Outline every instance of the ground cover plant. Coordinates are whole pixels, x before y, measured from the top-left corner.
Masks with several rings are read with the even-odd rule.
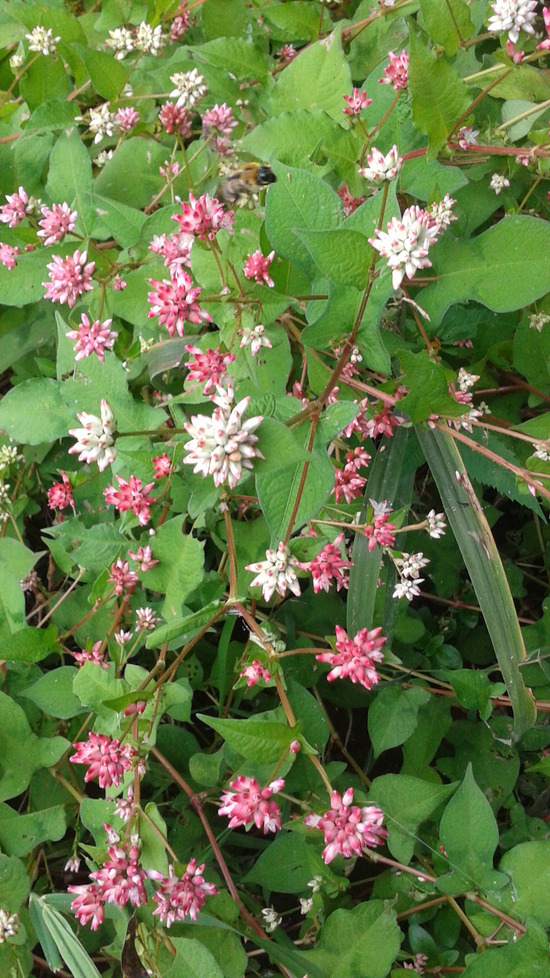
[[[383,978],[387,975],[549,976],[550,848],[548,841],[549,573],[550,232],[548,210],[550,8],[537,0],[188,0],[26,3],[1,3],[0,400],[0,974],[5,977],[232,978],[281,974],[289,978]]]

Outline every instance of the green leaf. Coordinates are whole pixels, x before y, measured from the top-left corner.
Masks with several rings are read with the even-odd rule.
[[[172,940],[177,952],[176,960],[165,974],[165,978],[224,978],[224,973],[219,966],[211,952],[199,941],[191,938],[176,938]]]
[[[525,660],[526,654],[514,604],[498,550],[479,502],[472,487],[460,455],[451,437],[439,431],[417,428],[417,435],[440,494],[447,516],[468,571],[489,632],[497,660],[512,703],[514,714],[514,739],[518,741],[535,722],[536,712],[533,698],[525,686],[519,663]]]
[[[59,99],[48,99],[40,104],[32,113],[26,125],[23,139],[27,135],[52,132],[57,132],[61,133],[66,130],[74,128],[74,121],[77,114],[77,109],[75,105]],[[76,135],[79,142],[81,142],[77,132]]]
[[[325,978],[385,978],[399,950],[403,935],[396,921],[395,911],[386,906],[380,900],[371,900],[350,911],[340,909],[331,914],[321,930],[318,947],[311,951],[302,952],[304,959],[320,968]]]
[[[399,774],[400,775],[385,775],[377,778],[373,781],[369,790],[369,800],[380,807],[386,817],[385,824],[388,830],[388,846],[394,858],[408,865],[412,859],[420,826],[440,808],[456,790],[457,784],[444,785],[437,783],[430,783],[422,779]]]
[[[418,710],[429,700],[429,694],[420,688],[403,689],[399,686],[389,684],[378,691],[368,713],[368,725],[369,735],[372,741],[375,757],[379,756],[382,752],[404,743],[414,731],[417,725]]]
[[[25,601],[20,582],[5,566],[0,565],[0,633],[9,640],[12,634],[27,630],[25,615]],[[23,648],[27,643],[23,638]]]
[[[302,50],[299,56],[286,67],[272,93],[270,104],[270,115],[276,115],[281,112],[299,109],[321,109],[342,124],[345,117],[342,113],[343,103],[342,94],[351,91],[351,79],[349,67],[343,52],[339,32],[335,30],[329,37]]]
[[[222,737],[231,748],[246,758],[261,763],[276,763],[288,750],[291,742],[296,739],[297,727],[291,728],[285,724],[271,721],[220,719],[210,717],[198,713],[198,718],[211,727]]]
[[[525,934],[516,940],[509,941],[503,948],[486,948],[483,954],[466,955],[466,967],[462,972],[462,978],[527,978],[550,978],[550,964],[548,960],[548,940],[544,930],[535,920],[528,920]]]
[[[432,414],[454,417],[464,414],[464,406],[457,404],[456,399],[452,398],[448,389],[448,375],[442,364],[438,363],[425,351],[414,353],[399,349],[398,354],[404,374],[400,379],[403,384],[411,390],[399,403],[399,407],[415,423],[428,419]]]
[[[265,57],[258,47],[241,37],[220,37],[199,46],[188,48],[189,52],[196,52],[200,60],[229,72],[239,80],[247,78],[253,78],[261,82],[266,79],[267,65]]]
[[[443,4],[437,0],[420,0],[420,5],[426,28],[433,41],[444,46],[447,57],[452,57],[457,53],[462,41],[474,35],[476,30],[470,16],[470,12],[465,0],[447,0]]]
[[[94,226],[94,234],[96,238],[113,238],[123,248],[131,248],[139,241],[143,226],[148,218],[141,211],[114,200],[95,194],[84,194],[84,201],[88,210],[93,212],[96,218]]]
[[[440,828],[440,839],[452,869],[449,873],[438,879],[437,886],[444,892],[455,893],[470,889],[473,884],[484,889],[492,889],[504,885],[505,876],[496,872],[493,867],[493,856],[499,841],[499,835],[497,823],[488,801],[475,782],[470,764],[463,782],[449,802],[441,819]]]
[[[21,814],[14,811],[8,804],[0,803],[0,844],[7,855],[14,856],[25,856],[42,843],[48,841],[57,842],[64,836],[67,828],[67,820],[64,806],[58,805],[28,814]]]
[[[438,58],[426,48],[416,34],[411,30],[410,37],[410,49],[408,75],[409,89],[412,99],[413,122],[418,130],[428,135],[429,143],[429,158],[434,158],[445,143],[456,122],[469,107],[471,100],[468,89],[455,68],[444,57]]]
[[[163,186],[163,181],[159,173],[159,166],[163,166],[166,156],[166,148],[151,141],[134,137],[130,137],[122,142],[116,149],[113,156],[106,164],[99,174],[95,182],[95,192],[108,198],[138,209],[145,207]]]
[[[73,692],[73,682],[77,671],[75,666],[62,666],[47,672],[35,683],[25,689],[21,694],[32,701],[46,714],[63,719],[69,719],[83,712],[80,702]]]
[[[445,677],[450,683],[460,703],[468,709],[474,709],[479,711],[483,719],[487,719],[491,711],[490,699],[492,692],[492,685],[485,673],[471,669],[462,669],[445,672]]]
[[[245,877],[246,882],[256,883],[268,890],[283,893],[300,893],[306,890],[308,882],[317,874],[325,878],[327,870],[317,848],[307,843],[305,838],[292,832],[284,834],[278,834],[261,854]]]
[[[28,786],[34,771],[55,765],[71,744],[63,737],[39,737],[32,733],[22,708],[6,694],[0,692],[0,734],[2,745],[2,752],[0,756],[0,801],[15,797],[23,792]]]
[[[58,651],[57,644],[57,628],[51,625],[44,629],[27,627],[13,633],[7,638],[0,641],[0,659],[7,661],[17,661],[29,663],[37,662],[45,658],[53,652]],[[73,716],[72,712],[68,716]]]
[[[43,298],[45,290],[42,282],[47,280],[48,274],[46,267],[48,260],[51,256],[42,249],[24,254],[18,257],[16,267],[11,270],[0,264],[0,287],[3,305],[19,307],[28,306],[39,301]],[[55,251],[64,255],[67,251],[66,245]]]
[[[68,134],[64,132],[57,139],[50,157],[47,185],[47,189],[54,202],[66,201],[78,211],[79,220],[83,224],[86,232],[90,233],[94,217],[86,198],[93,186],[91,161],[78,132],[74,130]]]
[[[30,888],[30,882],[23,863],[20,859],[0,853],[0,906],[11,912],[16,912],[26,899]]]
[[[289,0],[283,4],[266,9],[264,15],[266,22],[276,28],[279,36],[283,37],[286,43],[298,41],[308,41],[312,42],[317,40],[320,29],[324,31],[327,27],[320,27],[320,14],[318,4],[307,0]],[[330,19],[326,17],[328,24],[330,24]]]
[[[329,496],[334,484],[334,468],[327,455],[312,451],[308,456],[305,483],[301,485],[306,462],[287,461],[287,456],[278,456],[279,463],[275,472],[266,468],[260,468],[256,475],[256,489],[262,511],[270,530],[272,547],[276,548],[279,542],[283,540],[291,522],[291,528],[301,526],[310,518],[316,515]],[[297,512],[292,519],[296,498],[300,490],[301,494]],[[271,459],[278,458],[271,454]]]
[[[328,230],[337,226],[340,222],[342,214],[340,198],[330,186],[318,177],[304,170],[289,168],[283,168],[274,164],[273,168],[278,178],[277,182],[271,187],[267,196],[266,209],[265,229],[272,248],[280,255],[296,265],[313,278],[317,273],[316,266],[307,248],[301,242],[296,233],[297,230]]]
[[[437,327],[447,309],[454,304],[470,300],[478,301],[495,312],[507,312],[522,308],[545,295],[550,289],[550,268],[545,256],[550,246],[550,224],[531,215],[508,216],[475,238],[467,240],[453,240],[452,235],[444,236],[431,252],[437,281],[422,291],[422,307],[429,313],[432,329]]]
[[[142,846],[140,857],[140,862],[144,869],[153,869],[163,873],[163,875],[168,876],[168,858],[165,844],[162,840],[167,838],[167,830],[166,823],[155,803],[150,802],[145,806],[144,813],[139,819],[139,833]]]
[[[345,228],[334,228],[326,231],[310,231],[296,230],[296,235],[304,243],[322,274],[328,277],[337,285],[352,286],[358,290],[366,288],[368,271],[372,258],[373,250],[365,236],[360,232]]]
[[[84,64],[86,71],[95,90],[102,98],[108,101],[115,98],[122,90],[128,78],[129,72],[127,68],[110,54],[79,44],[75,44],[72,49],[78,53]]]
[[[214,622],[223,612],[223,606],[221,601],[215,600],[196,613],[187,615],[177,619],[155,629],[154,633],[147,637],[146,648],[156,648],[165,642],[170,642],[177,638],[190,638],[211,621]]]
[[[534,916],[544,927],[550,926],[550,853],[547,841],[530,841],[518,844],[503,856],[499,864],[499,870],[510,877],[510,884],[499,895],[502,902],[513,914],[521,919]]]
[[[73,974],[77,974],[81,978],[101,978],[100,974],[80,942],[63,916],[46,902],[46,898],[40,898],[35,902],[39,903],[43,919],[58,949],[61,956]]]
[[[114,677],[114,666],[108,670],[100,668],[96,663],[86,662],[75,674],[73,682],[73,690],[83,707],[92,709],[101,717],[110,720],[113,716],[112,711],[106,704],[110,701],[122,695],[128,691],[128,685],[123,681]]]
[[[184,516],[178,516],[162,524],[156,533],[154,544],[154,554],[159,563],[148,571],[147,584],[150,589],[161,591],[165,596],[164,613],[166,617],[172,617],[181,611],[186,598],[194,592],[202,582],[204,570],[204,543],[191,535],[183,535],[182,530]]]
[[[67,436],[69,428],[77,424],[75,417],[71,415],[62,398],[59,385],[56,381],[46,378],[32,378],[13,388],[4,396],[0,408],[0,425],[15,441],[31,445],[51,442]]]

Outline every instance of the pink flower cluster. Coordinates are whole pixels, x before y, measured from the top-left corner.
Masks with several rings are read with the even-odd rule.
[[[343,497],[347,503],[351,503],[355,499],[362,495],[362,491],[367,479],[359,474],[359,468],[368,466],[371,456],[361,448],[357,448],[345,454],[346,463],[343,469],[335,468],[335,483],[332,491],[335,495],[335,500],[337,504]]]
[[[17,258],[21,253],[21,249],[17,246],[11,246],[3,242],[0,242],[0,262],[6,267],[11,270],[17,266]]]
[[[71,506],[74,512],[73,490],[68,477],[66,473],[62,470],[61,474],[62,478],[62,482],[57,482],[52,485],[48,491],[48,506],[53,509],[64,509],[68,506]]]
[[[202,288],[198,286],[194,287],[190,276],[180,268],[176,270],[169,280],[158,281],[153,279],[148,280],[155,290],[148,293],[148,298],[151,308],[147,315],[149,319],[158,315],[160,325],[165,325],[171,337],[177,332],[179,336],[183,337],[185,322],[198,324],[202,321],[211,322],[211,318],[207,312],[201,308],[196,300],[202,292]]]
[[[173,866],[169,866],[169,876],[160,880],[159,888],[153,897],[158,907],[152,914],[157,915],[169,928],[174,921],[183,921],[187,915],[194,921],[205,903],[206,896],[215,895],[218,891],[214,884],[205,882],[202,873],[204,869],[204,863],[197,867],[196,860],[192,859],[187,865],[186,870],[182,877],[176,876]]]
[[[160,109],[158,115],[159,120],[163,128],[167,134],[177,133],[182,139],[186,139],[191,135],[192,129],[192,115],[188,108],[184,106],[179,106],[175,103],[171,102],[166,102]]]
[[[229,828],[254,824],[258,828],[263,828],[264,834],[270,831],[274,832],[281,829],[281,813],[278,805],[271,800],[272,795],[280,791],[284,786],[284,780],[279,778],[262,789],[255,778],[240,775],[229,784],[233,791],[225,791],[220,799],[222,804],[219,810],[219,815],[226,815],[230,817]]]
[[[206,135],[213,129],[220,133],[230,135],[232,131],[239,123],[234,119],[232,109],[225,102],[220,105],[216,103],[212,108],[205,111],[201,118],[202,120],[203,133]]]
[[[34,201],[30,200],[24,188],[20,186],[19,191],[10,195],[6,195],[6,204],[0,206],[0,222],[7,224],[13,228],[20,224],[25,217],[33,212],[35,206]]]
[[[308,815],[304,820],[307,827],[316,828],[323,832],[326,845],[322,855],[327,865],[339,854],[347,858],[360,856],[364,848],[375,848],[385,840],[387,833],[382,824],[384,815],[381,810],[375,806],[365,806],[361,807],[353,805],[354,790],[350,788],[341,796],[337,791],[333,791],[331,797],[331,808],[322,816],[315,814]]]
[[[259,249],[247,256],[243,269],[245,276],[249,279],[253,278],[259,284],[264,284],[271,288],[274,288],[274,283],[269,274],[269,268],[276,253],[273,251],[265,257]]]
[[[100,639],[92,645],[90,649],[85,649],[81,651],[73,651],[72,654],[74,658],[79,664],[81,668],[87,661],[95,664],[99,664],[102,669],[110,669],[110,664],[104,660],[105,650],[102,640]]]
[[[66,335],[68,339],[76,341],[74,348],[76,362],[96,352],[99,361],[104,362],[106,349],[111,349],[119,333],[109,330],[113,320],[108,319],[103,322],[96,320],[92,323],[86,314],[81,313],[81,322],[77,329],[68,331]]]
[[[73,254],[63,258],[54,255],[52,262],[47,265],[50,281],[41,283],[47,289],[44,298],[63,304],[67,303],[71,309],[80,295],[87,291],[91,291],[93,287],[92,282],[92,275],[95,268],[95,262],[87,262],[87,251],[81,252],[77,250]]]
[[[328,592],[333,581],[336,581],[337,591],[348,588],[349,580],[342,571],[353,566],[353,562],[343,559],[340,548],[344,535],[342,531],[335,539],[333,543],[328,542],[312,561],[301,567],[310,571],[312,575],[314,592],[317,593],[321,590]]]
[[[174,215],[172,219],[178,223],[181,231],[197,237],[201,240],[207,239],[213,240],[217,232],[221,229],[232,231],[234,222],[233,211],[226,212],[223,206],[216,198],[212,198],[207,194],[203,194],[197,199],[190,193],[188,203],[181,203],[182,213]]]
[[[388,522],[391,510],[387,505],[385,501],[378,503],[371,499],[370,501],[373,508],[373,522],[369,524],[365,527],[365,535],[369,540],[368,548],[371,552],[377,544],[383,547],[393,547],[395,542],[394,531],[397,529],[395,524]]]
[[[348,678],[354,683],[359,683],[369,690],[380,681],[376,670],[376,663],[383,661],[382,647],[386,641],[386,637],[380,636],[381,627],[370,630],[361,629],[352,640],[342,626],[336,625],[336,652],[325,652],[315,655],[318,661],[330,664],[332,668],[327,677],[329,682],[339,679]]]
[[[145,525],[150,517],[150,506],[155,503],[156,499],[150,496],[150,492],[154,485],[154,481],[144,486],[140,479],[131,474],[129,481],[115,475],[119,485],[119,489],[115,489],[111,484],[103,491],[106,503],[114,506],[120,512],[131,510],[138,518],[140,525]]]
[[[115,584],[115,593],[117,596],[125,592],[133,591],[138,582],[138,577],[135,571],[131,570],[128,562],[119,557],[111,566],[108,582]]]
[[[268,669],[264,668],[263,664],[257,659],[255,659],[241,671],[240,676],[247,678],[247,686],[251,687],[261,680],[267,683],[271,680],[271,675]]]
[[[89,921],[92,930],[97,930],[104,919],[105,914],[104,907],[105,903],[115,904],[122,907],[128,902],[137,907],[147,902],[147,895],[144,884],[147,877],[158,878],[161,874],[151,870],[146,872],[139,864],[139,850],[136,842],[124,847],[115,844],[120,841],[118,836],[109,825],[105,824],[110,844],[108,848],[108,858],[100,869],[90,873],[90,879],[95,882],[82,885],[68,887],[69,892],[77,894],[71,905],[77,919],[85,926]]]
[[[37,231],[37,236],[45,238],[44,245],[47,246],[62,241],[66,234],[74,230],[78,215],[76,211],[72,211],[67,203],[65,202],[61,204],[53,204],[51,209],[46,206],[41,207],[41,211],[43,218],[39,223],[40,231]]]
[[[227,374],[228,365],[235,360],[235,355],[231,353],[221,353],[220,348],[203,351],[192,345],[186,345],[185,350],[195,358],[187,361],[185,365],[189,372],[189,379],[205,384],[203,394],[207,394],[223,381]]]
[[[388,52],[389,64],[384,70],[384,77],[378,80],[380,84],[391,84],[396,91],[408,87],[408,70],[409,58],[404,49],[398,56],[392,51]]]
[[[132,768],[134,760],[137,756],[137,751],[128,744],[121,745],[119,739],[111,739],[107,735],[90,732],[87,741],[75,743],[76,753],[69,758],[72,763],[90,765],[83,779],[87,782],[97,777],[101,788],[117,787],[126,772]]]
[[[344,95],[342,96],[346,103],[346,107],[342,110],[344,114],[352,116],[353,115],[359,115],[362,110],[367,108],[372,103],[372,99],[368,98],[365,91],[361,90],[361,91],[354,87],[352,96]]]

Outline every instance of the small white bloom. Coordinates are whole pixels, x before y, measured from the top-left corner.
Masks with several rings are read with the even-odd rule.
[[[528,324],[530,329],[536,329],[539,333],[542,332],[543,328],[550,320],[550,315],[540,312],[542,313],[534,313],[528,316]]]
[[[282,921],[282,917],[278,915],[274,908],[270,907],[262,910],[261,912],[264,919],[264,925],[266,933],[270,933],[277,929]]]
[[[496,0],[491,5],[493,13],[488,22],[488,30],[497,33],[508,31],[508,39],[515,44],[518,40],[520,29],[534,35],[533,24],[536,18],[537,0]]]
[[[90,107],[89,114],[90,118],[89,125],[90,132],[94,133],[94,143],[99,143],[104,136],[112,137],[114,131],[115,117],[111,112],[107,103],[96,109]]]
[[[18,932],[20,925],[20,921],[18,915],[15,913],[10,915],[6,910],[0,908],[0,944],[4,943],[8,937],[14,936]]]
[[[402,168],[403,164],[403,160],[399,155],[398,147],[394,145],[389,152],[385,155],[374,146],[367,157],[367,166],[359,169],[359,173],[370,182],[379,183],[392,180],[398,175]]]
[[[169,77],[170,81],[174,84],[175,88],[170,94],[171,97],[177,98],[177,106],[183,106],[192,107],[203,98],[207,91],[207,87],[204,83],[204,78],[195,68],[186,73],[179,72]]]
[[[463,150],[467,150],[469,146],[477,145],[477,137],[479,134],[479,130],[475,130],[472,126],[462,126],[457,133],[457,140],[458,144]]]
[[[239,331],[241,337],[240,348],[250,346],[252,356],[257,355],[261,347],[272,348],[272,344],[268,338],[263,335],[265,327],[259,323],[255,328],[245,327]]]
[[[254,432],[264,418],[258,415],[243,422],[243,417],[250,400],[247,396],[233,407],[233,391],[230,386],[227,391],[217,385],[217,395],[211,399],[217,405],[211,417],[202,415],[192,416],[191,422],[184,425],[185,429],[193,438],[183,446],[190,452],[183,460],[185,464],[193,464],[195,473],[201,472],[205,476],[212,475],[216,486],[227,482],[230,488],[234,488],[242,475],[243,469],[253,469],[253,457],[264,458],[255,446],[258,440]]]
[[[307,885],[311,888],[313,893],[317,893],[321,890],[323,883],[323,878],[319,875],[315,875],[312,880],[308,881]]]
[[[550,451],[539,444],[540,445],[534,446],[535,450],[534,455],[545,462],[550,462]]]
[[[0,473],[12,465],[24,461],[24,456],[18,452],[17,448],[14,446],[3,445],[0,449]]]
[[[427,515],[428,527],[427,527],[430,537],[437,539],[445,534],[446,526],[446,519],[444,513],[438,513],[436,514],[433,508]]]
[[[420,570],[429,564],[429,559],[424,557],[421,552],[416,554],[402,553],[401,558],[396,559],[396,564],[401,568],[401,572],[403,577],[414,580],[419,578]]]
[[[440,230],[439,225],[433,223],[429,214],[415,204],[405,210],[401,219],[393,218],[387,225],[387,232],[376,229],[377,238],[370,238],[369,242],[387,261],[388,266],[392,271],[392,283],[394,289],[398,289],[405,275],[411,280],[417,270],[430,267],[431,263],[427,256],[430,247],[438,237]]]
[[[85,412],[76,415],[84,427],[77,429],[70,429],[69,433],[77,439],[76,444],[69,449],[69,453],[75,454],[79,452],[79,461],[96,462],[100,471],[102,471],[113,462],[117,454],[115,443],[116,423],[112,412],[106,400],[101,400],[101,418]]]
[[[475,384],[479,379],[479,375],[475,375],[470,373],[461,367],[458,373],[456,382],[459,390],[464,392],[475,385]]]
[[[458,219],[452,212],[452,208],[456,202],[447,192],[440,202],[430,204],[427,210],[433,221],[444,228],[448,227],[451,222]]]
[[[76,857],[71,857],[67,862],[64,867],[64,872],[68,872],[77,873],[80,867],[80,858]]]
[[[313,905],[313,898],[300,898],[300,910],[301,914],[305,916],[312,909]]]
[[[37,26],[30,33],[25,35],[29,42],[29,51],[39,52],[46,55],[56,52],[56,43],[61,39],[60,36],[53,37],[53,30],[50,28],[46,29],[42,26]]]
[[[507,178],[495,173],[492,177],[490,183],[490,188],[494,191],[496,195],[499,195],[504,188],[510,186],[510,182]]]
[[[105,41],[106,46],[111,48],[115,53],[116,60],[123,60],[129,52],[134,51],[134,42],[132,32],[123,26],[109,32],[109,38]]]
[[[414,597],[420,595],[420,590],[418,586],[425,579],[417,578],[415,581],[403,578],[395,585],[392,597],[398,599],[405,597],[410,601]]]
[[[142,22],[137,29],[136,34],[135,46],[137,50],[156,56],[166,43],[166,37],[162,35],[162,29],[161,25],[154,28],[145,22]]]
[[[15,54],[10,57],[9,63],[11,70],[15,73],[17,73],[24,63],[24,54]]]
[[[265,601],[269,601],[275,591],[284,598],[287,588],[298,597],[301,593],[299,583],[294,567],[300,567],[299,561],[291,553],[288,547],[280,541],[277,551],[266,550],[266,559],[246,566],[246,569],[258,575],[251,583],[250,587],[261,586]]]
[[[103,168],[106,164],[113,156],[113,150],[111,149],[109,150],[102,150],[94,160],[95,165],[99,168]]]

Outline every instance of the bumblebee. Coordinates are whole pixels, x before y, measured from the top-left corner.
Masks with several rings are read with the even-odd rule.
[[[231,204],[236,203],[240,197],[250,195],[275,182],[277,178],[269,165],[252,162],[248,162],[238,169],[228,173],[221,187],[221,194],[224,201]]]

